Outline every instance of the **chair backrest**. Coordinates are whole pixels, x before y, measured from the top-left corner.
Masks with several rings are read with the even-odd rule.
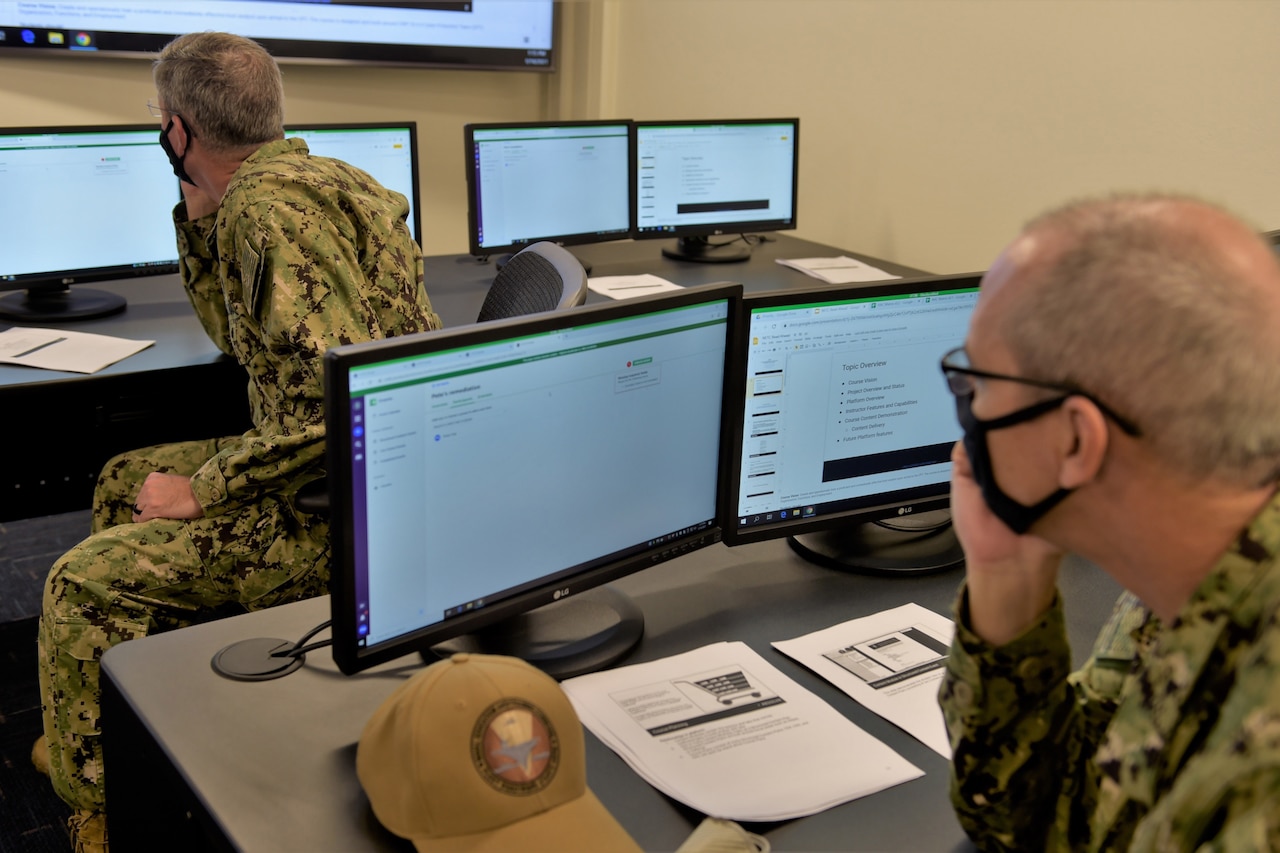
[[[579,306],[584,304],[588,289],[586,273],[580,261],[562,246],[549,242],[533,243],[510,258],[493,280],[476,322],[482,322]],[[295,504],[302,512],[327,514],[330,505],[327,476],[301,487],[295,498]]]
[[[512,256],[501,269],[491,285],[476,321],[481,322],[575,307],[583,304],[587,294],[587,275],[581,263],[569,251],[554,243],[544,241],[532,244]]]

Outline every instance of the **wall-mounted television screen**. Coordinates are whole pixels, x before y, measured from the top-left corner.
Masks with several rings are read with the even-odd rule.
[[[554,70],[554,0],[427,2],[396,0],[208,0],[176,3],[171,0],[124,0],[108,3],[0,0],[0,56],[39,55],[152,55],[178,34],[210,30],[230,32],[256,39],[281,61],[408,65],[487,69]]]

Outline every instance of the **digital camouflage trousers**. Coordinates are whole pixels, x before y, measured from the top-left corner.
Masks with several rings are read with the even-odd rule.
[[[251,505],[224,514],[187,521],[158,519],[136,524],[131,521],[133,499],[150,471],[191,475],[229,439],[212,439],[151,447],[116,456],[105,465],[95,488],[91,534],[52,566],[44,591],[38,643],[44,731],[49,747],[52,784],[61,798],[77,809],[105,810],[103,757],[101,748],[99,660],[110,647],[134,638],[327,593],[329,550],[328,519],[297,513],[286,500],[270,495]]]

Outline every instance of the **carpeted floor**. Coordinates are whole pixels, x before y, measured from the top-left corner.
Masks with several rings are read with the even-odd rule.
[[[49,570],[56,559],[88,535],[90,528],[90,510],[0,523],[0,624],[38,615],[43,586]]]
[[[0,853],[67,853],[70,848],[65,825],[71,810],[54,793],[47,778],[37,772],[30,763],[30,750],[42,727],[36,663],[36,626],[44,579],[52,562],[89,532],[89,512],[85,511],[0,524]]]
[[[0,624],[0,851],[8,853],[66,853],[70,848],[65,825],[71,810],[54,793],[47,778],[36,771],[30,761],[31,748],[42,728],[40,702],[36,668],[36,616]]]

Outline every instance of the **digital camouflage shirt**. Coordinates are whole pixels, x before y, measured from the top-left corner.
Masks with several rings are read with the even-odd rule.
[[[421,251],[405,224],[409,204],[404,196],[381,186],[368,174],[338,160],[311,156],[302,139],[270,141],[244,161],[233,177],[216,213],[188,223],[183,202],[175,210],[182,279],[201,323],[217,346],[247,368],[253,429],[207,462],[192,479],[193,490],[208,516],[252,503],[263,493],[292,490],[323,473],[324,437],[322,369],[323,353],[331,346],[440,328],[424,287]]]
[[[1159,850],[1256,851],[1280,849],[1280,497],[1265,508],[1218,563],[1174,621],[1165,626],[1129,594],[1122,595],[1087,664],[1072,674],[1061,601],[1022,637],[996,649],[984,643],[968,627],[967,600],[962,592],[956,608],[956,637],[939,696],[953,746],[952,800],[961,823],[978,846],[987,850]]]

